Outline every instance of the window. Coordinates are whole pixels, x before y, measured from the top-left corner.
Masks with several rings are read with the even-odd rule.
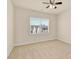
[[[45,18],[32,17],[30,17],[30,33],[33,34],[37,34],[44,33],[48,32],[49,20]]]

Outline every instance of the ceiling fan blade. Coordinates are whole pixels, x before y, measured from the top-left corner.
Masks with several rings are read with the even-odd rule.
[[[45,8],[49,8],[51,6],[49,5]]]
[[[57,2],[54,4],[58,5],[63,3],[62,2]]]
[[[41,2],[44,4],[49,4],[51,3],[45,2]]]
[[[55,0],[51,1],[53,0],[50,0],[50,4],[54,4]]]
[[[52,4],[52,1],[50,0],[50,4]]]
[[[51,4],[51,0],[50,0],[50,2]]]
[[[53,0],[52,4],[53,3],[56,1],[54,0]]]

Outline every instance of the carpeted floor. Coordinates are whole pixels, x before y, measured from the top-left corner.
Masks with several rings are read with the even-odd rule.
[[[71,59],[70,56],[70,51],[71,53],[70,49],[70,45],[61,41],[57,40],[54,40],[50,41],[38,43],[33,44],[29,45],[19,46],[14,48],[12,52],[8,58],[9,59]]]

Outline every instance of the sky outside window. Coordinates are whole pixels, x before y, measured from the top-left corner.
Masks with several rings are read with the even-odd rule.
[[[43,18],[31,17],[30,18],[30,25],[40,25],[40,24],[48,26],[48,19]]]

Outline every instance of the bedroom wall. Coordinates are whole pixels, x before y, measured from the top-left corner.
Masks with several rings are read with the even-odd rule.
[[[65,11],[60,13],[56,16],[58,16],[57,19],[57,37],[58,39],[68,43],[70,43],[71,37],[70,39],[70,34],[71,30],[70,32],[71,28],[70,30],[71,26],[70,28],[71,24],[71,21],[70,16],[71,18],[70,11]]]
[[[14,39],[13,41],[14,37],[14,22],[13,24],[14,20],[14,8],[11,0],[7,0],[7,5],[8,3],[7,8],[7,34],[8,32],[7,37],[7,55],[8,57],[13,48],[14,44],[13,45]]]
[[[53,40],[56,39],[56,16],[55,15],[51,15],[49,14],[43,13],[36,11],[25,9],[17,7],[16,8],[15,14],[16,12],[15,17],[15,26],[16,24],[15,29],[15,37],[16,35],[15,40],[15,46],[27,44],[38,42],[43,41],[49,40]],[[49,23],[50,21],[49,26],[49,33],[45,34],[42,34],[34,35],[28,34],[30,33],[29,29],[30,29],[29,19],[30,21],[29,17],[31,16],[40,17],[45,18],[49,18]]]

